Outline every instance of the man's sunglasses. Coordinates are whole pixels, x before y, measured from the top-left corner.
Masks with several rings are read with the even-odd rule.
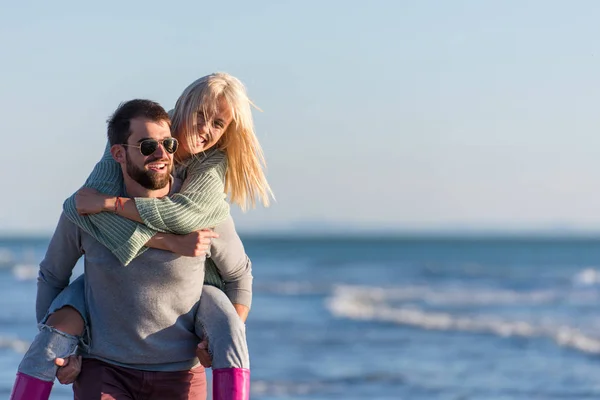
[[[153,139],[146,139],[139,142],[139,145],[123,144],[123,146],[139,148],[142,155],[145,156],[149,156],[153,154],[157,150],[159,145],[162,145],[166,152],[170,154],[175,153],[178,148],[178,143],[177,139],[173,138],[166,138],[160,141]]]

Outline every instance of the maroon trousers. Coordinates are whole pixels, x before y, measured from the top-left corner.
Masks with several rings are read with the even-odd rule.
[[[84,359],[82,365],[81,372],[73,385],[74,400],[182,400],[206,400],[207,393],[205,369],[200,366],[189,371],[165,372],[142,371],[113,365],[94,359]]]

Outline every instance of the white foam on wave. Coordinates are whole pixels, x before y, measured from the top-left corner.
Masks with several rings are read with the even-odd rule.
[[[591,286],[600,284],[600,270],[593,268],[586,268],[577,273],[572,279],[572,280],[575,285],[586,286]]]
[[[12,271],[13,275],[16,279],[20,281],[35,280],[38,276],[38,271],[39,267],[37,265],[29,264],[17,264],[12,267]]]
[[[0,349],[9,349],[19,353],[25,353],[29,347],[30,343],[20,339],[8,337],[4,337],[0,336]]]
[[[525,292],[519,292],[510,290],[490,289],[485,290],[460,287],[438,287],[434,288],[426,286],[406,286],[385,288],[354,285],[336,285],[333,293],[339,293],[366,301],[421,301],[427,304],[436,305],[452,305],[456,306],[473,305],[503,305],[544,304],[553,302],[565,296],[565,294],[550,290],[545,290]]]
[[[564,325],[555,326],[527,321],[511,321],[492,316],[466,316],[454,315],[450,313],[429,311],[413,306],[395,306],[386,302],[390,298],[382,297],[378,288],[356,287],[343,286],[336,289],[331,297],[326,300],[326,306],[334,316],[357,320],[389,322],[428,330],[451,331],[457,331],[492,334],[503,337],[524,337],[528,338],[545,337],[551,339],[559,345],[575,349],[587,353],[600,354],[600,338],[589,335],[575,328]]]

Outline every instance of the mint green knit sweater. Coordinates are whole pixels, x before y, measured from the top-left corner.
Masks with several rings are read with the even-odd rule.
[[[82,216],[77,213],[74,194],[64,202],[63,209],[66,216],[74,223],[87,232],[112,252],[124,265],[128,265],[132,260],[146,250],[145,243],[158,232],[185,234],[198,230],[213,227],[226,220],[230,212],[224,188],[225,174],[227,166],[226,155],[221,151],[213,149],[195,157],[184,166],[178,167],[178,175],[183,181],[183,186],[179,192],[169,197],[160,198],[135,198],[135,203],[144,224],[139,223],[108,212]],[[123,195],[124,191],[121,167],[110,155],[110,145],[107,145],[103,157],[96,165],[84,185],[111,196]],[[222,287],[222,281],[213,263],[207,258],[205,283]]]

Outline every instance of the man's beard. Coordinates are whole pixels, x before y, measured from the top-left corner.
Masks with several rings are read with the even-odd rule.
[[[137,166],[130,162],[129,158],[126,154],[126,171],[131,178],[147,190],[156,190],[165,188],[169,184],[172,168],[172,164],[170,160],[164,161],[165,165],[166,173],[158,173],[150,170],[146,170],[143,168],[138,168]],[[155,158],[146,162],[146,164],[153,162],[159,161],[161,160]]]

